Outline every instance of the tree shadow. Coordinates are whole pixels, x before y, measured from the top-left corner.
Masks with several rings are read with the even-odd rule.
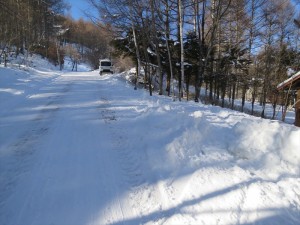
[[[223,189],[217,190],[197,198],[191,200],[187,200],[175,206],[168,209],[156,211],[144,216],[127,219],[120,221],[110,223],[110,225],[115,225],[138,224],[144,224],[154,222],[161,220],[166,220],[177,214],[185,215],[190,213],[183,212],[186,207],[197,205],[204,202],[210,199],[216,198],[234,191],[240,189],[241,187],[245,187],[249,186],[254,183],[259,182],[275,182],[279,181],[264,180],[259,178],[255,178],[244,182],[239,183]],[[300,224],[300,211],[296,209],[286,208],[272,208],[266,208],[254,210],[245,210],[240,213],[247,214],[255,214],[257,211],[266,213],[271,216],[268,216],[251,222],[237,223],[243,225],[257,224],[268,225],[296,225]],[[197,212],[196,215],[217,213],[228,214],[232,213],[232,209],[223,209],[225,210],[205,211]]]

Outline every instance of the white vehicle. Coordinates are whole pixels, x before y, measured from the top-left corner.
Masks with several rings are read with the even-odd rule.
[[[99,67],[100,72],[99,72],[101,76],[104,73],[109,73],[113,74],[113,67],[112,62],[108,59],[102,59],[104,60],[100,60],[99,63],[100,66]]]

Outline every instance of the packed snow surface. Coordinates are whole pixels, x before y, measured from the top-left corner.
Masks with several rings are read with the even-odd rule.
[[[229,110],[190,102],[173,102],[170,97],[156,96],[151,97],[144,89],[136,90],[119,75],[109,75],[99,76],[99,71],[85,72],[60,72],[49,69],[29,68],[25,70],[0,67],[0,224],[7,225],[83,225],[160,224],[218,224],[225,225],[234,224],[295,225],[300,223],[300,129],[277,121],[265,120]]]

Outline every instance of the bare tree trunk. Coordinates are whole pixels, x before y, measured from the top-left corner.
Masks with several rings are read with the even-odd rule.
[[[247,86],[245,83],[242,88],[242,107],[241,111],[244,112],[245,99],[246,97]]]
[[[183,11],[182,0],[178,0],[179,18],[180,37],[180,57],[181,75],[181,83],[179,89],[179,101],[181,101],[181,99],[183,96],[183,91],[184,73],[184,56],[183,39]]]
[[[138,78],[140,75],[141,67],[141,63],[139,51],[136,37],[135,28],[133,23],[132,22],[132,26],[134,41],[136,52],[137,60],[138,70],[136,72],[135,86],[134,89],[137,90],[137,84]]]
[[[251,104],[251,115],[255,114],[254,113],[254,105],[256,97],[256,94],[257,90],[256,85],[253,85],[252,99]]]
[[[61,71],[62,69],[61,61],[60,54],[60,44],[58,38],[56,38],[56,50],[57,54],[58,64]]]
[[[166,1],[165,9],[165,13],[166,19],[164,23],[165,25],[165,31],[166,45],[168,57],[169,65],[169,70],[170,70],[167,76],[167,85],[166,89],[168,93],[168,96],[170,96],[171,92],[171,85],[172,87],[173,96],[175,97],[174,94],[175,94],[174,91],[173,71],[172,60],[169,43],[170,35],[170,27],[169,14],[170,10],[168,1]],[[175,98],[172,99],[175,100]],[[172,85],[171,83],[172,81]]]
[[[148,80],[149,92],[150,96],[152,96],[152,76],[153,78],[152,74],[152,70],[150,66],[149,69],[148,75],[149,74]]]
[[[7,67],[7,53],[4,49],[4,67]]]
[[[197,20],[197,26],[199,45],[199,49],[198,70],[195,79],[195,102],[199,102],[200,97],[200,93],[203,80],[203,73],[204,63],[203,61],[205,57],[204,56],[204,47],[205,43],[204,34],[205,18],[206,6],[206,0],[203,0],[202,5],[202,14],[201,25],[200,23],[199,6],[199,2],[197,1],[195,8],[195,12]]]
[[[277,93],[273,93],[273,101],[272,105],[273,109],[272,119],[275,119],[276,111],[277,104],[278,100],[278,93],[276,92]]]
[[[168,55],[169,62],[170,74],[171,75],[170,78],[171,82],[169,80],[169,84],[170,83],[172,82],[173,83],[169,86],[172,86],[172,90],[173,100],[175,101],[174,83],[173,70],[172,63],[172,59],[171,55],[168,40],[169,42],[169,35],[166,35],[166,43]],[[170,93],[171,87],[169,87],[168,91],[168,95],[170,95]],[[165,33],[168,34],[170,33]]]
[[[137,41],[135,28],[134,21],[132,13],[133,7],[131,3],[130,8],[130,16],[132,29],[134,41],[135,48],[136,52],[137,61],[138,71],[137,69],[136,74],[135,85],[134,90],[137,90],[137,84],[138,78],[140,75],[141,65],[140,54],[138,45]]]
[[[232,86],[232,97],[231,108],[233,111],[234,107],[234,103],[236,91],[236,83],[234,79]]]
[[[157,71],[159,78],[159,95],[162,95],[163,93],[163,76],[162,71],[161,58],[159,50],[159,42],[157,36],[157,32],[155,18],[155,13],[154,0],[151,0],[151,5],[152,23],[152,27],[154,38],[154,40],[155,46],[154,46],[157,59],[157,64],[158,66]]]
[[[262,100],[262,107],[261,118],[265,118],[265,113],[266,101],[267,89],[266,91],[266,86],[264,83],[263,87]]]
[[[226,89],[227,83],[227,76],[223,81],[221,85],[222,87],[221,99],[222,99],[221,107],[224,108],[225,102]]]

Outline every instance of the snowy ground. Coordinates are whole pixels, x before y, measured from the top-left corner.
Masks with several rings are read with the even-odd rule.
[[[151,97],[143,90],[135,90],[118,75],[99,76],[98,71],[88,72],[58,72],[38,65],[35,69],[20,70],[0,67],[0,224],[11,225],[74,225],[107,224],[111,225],[128,224],[240,224],[244,225],[253,224],[300,224],[300,129],[277,121],[264,120],[233,111],[199,104],[183,102],[172,102],[170,98],[155,96]]]

